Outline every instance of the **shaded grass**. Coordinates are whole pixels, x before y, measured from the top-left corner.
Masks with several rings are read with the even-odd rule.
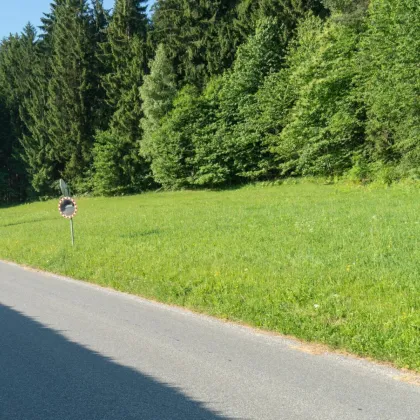
[[[163,301],[177,304],[212,314],[329,345],[420,371],[420,224],[418,215],[420,191],[414,187],[396,186],[386,189],[373,189],[331,185],[302,184],[275,186],[252,186],[230,191],[154,193],[122,198],[82,198],[78,200],[79,212],[75,219],[76,247],[71,248],[69,223],[58,215],[56,200],[0,210],[0,258],[21,263]]]

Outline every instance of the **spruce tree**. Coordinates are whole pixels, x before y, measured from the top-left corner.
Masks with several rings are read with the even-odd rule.
[[[10,170],[10,160],[11,152],[10,147],[12,134],[11,132],[9,112],[5,105],[4,93],[0,91],[0,203],[4,203],[9,201],[9,196],[10,192],[9,188]]]
[[[292,39],[297,24],[299,19],[303,18],[308,11],[312,11],[316,15],[325,16],[327,12],[323,4],[322,0],[239,0],[237,7],[237,17],[235,24],[242,35],[245,39],[254,33],[259,21],[266,18],[276,18],[279,23],[283,28],[283,32],[282,37],[288,41]]]
[[[109,124],[111,116],[111,111],[106,102],[107,94],[102,82],[103,77],[110,72],[110,66],[103,54],[103,48],[107,41],[107,30],[110,18],[110,13],[103,7],[103,0],[93,0],[90,12],[90,25],[92,41],[94,52],[92,59],[91,76],[92,74],[92,97],[93,119],[91,123],[94,130],[106,130]]]
[[[33,188],[40,196],[47,196],[56,192],[54,181],[60,177],[60,166],[57,160],[54,145],[50,140],[49,133],[49,125],[47,119],[48,114],[47,110],[48,94],[48,71],[50,67],[49,58],[42,53],[46,50],[39,46],[36,50],[32,62],[32,67],[28,79],[28,87],[31,94],[24,98],[21,104],[20,111],[21,120],[25,124],[26,132],[21,138],[21,142],[23,149],[23,158],[25,162],[27,172]]]
[[[161,125],[162,118],[171,110],[173,100],[176,94],[176,87],[175,76],[171,62],[168,58],[163,44],[160,44],[157,49],[155,58],[149,62],[150,70],[150,74],[145,76],[143,85],[140,90],[143,103],[142,107],[144,115],[141,124],[143,131],[143,137],[141,143],[141,151],[142,155],[151,159],[154,155],[153,134]]]
[[[107,32],[107,41],[103,46],[104,58],[109,64],[109,73],[104,76],[102,82],[107,94],[107,101],[111,108],[113,115],[110,127],[122,131],[129,136],[131,141],[138,141],[140,136],[139,124],[141,113],[141,101],[138,89],[142,84],[143,77],[146,72],[148,52],[146,42],[147,24],[146,7],[141,5],[146,0],[116,0],[112,17]]]
[[[11,114],[10,110],[6,104],[7,103],[3,89],[0,88],[0,204],[21,200],[25,197],[20,190],[19,183],[16,183],[19,173],[19,162],[15,153],[16,143],[16,137],[15,137],[11,122]]]
[[[75,183],[80,182],[91,161],[91,151],[93,135],[93,128],[91,123],[93,118],[93,112],[92,108],[94,92],[92,69],[93,50],[88,9],[85,0],[66,0],[58,5],[55,11],[55,20],[52,33],[51,77],[48,88],[48,110],[47,115],[49,139],[53,144],[55,159],[60,165],[62,176],[71,182]]]
[[[35,31],[27,27],[22,37],[25,41],[20,63],[24,66],[25,77],[21,78],[23,87],[26,93],[20,101],[19,110],[20,119],[24,127],[20,136],[20,141],[22,149],[21,155],[24,160],[27,174],[33,188],[39,195],[49,195],[53,192],[52,181],[59,176],[55,169],[52,158],[52,148],[47,135],[46,107],[48,94],[48,80],[49,58],[46,54],[41,42],[37,41]]]
[[[139,191],[149,186],[151,181],[149,167],[139,154],[140,141],[142,133],[140,123],[142,116],[140,90],[147,67],[149,51],[147,44],[147,20],[145,0],[116,0],[112,17],[107,32],[107,41],[103,46],[102,61],[109,63],[108,72],[102,80],[111,114],[109,130],[97,134],[94,152],[95,157],[94,166],[95,173],[94,180],[94,187],[97,192],[110,194],[114,193]]]
[[[22,101],[30,92],[27,85],[28,75],[30,74],[35,46],[36,33],[35,29],[32,25],[28,24],[21,35],[13,35],[3,41],[2,46],[0,66],[0,82],[3,87],[8,107],[11,112],[11,122],[14,130],[15,136],[19,138],[24,128],[19,117],[19,107]]]
[[[20,36],[16,35],[4,40],[0,49],[0,89],[3,93],[4,102],[3,107],[7,110],[9,119],[3,123],[8,129],[9,134],[7,138],[9,154],[9,165],[11,169],[10,173],[13,178],[11,184],[15,190],[15,198],[23,199],[27,191],[27,179],[21,157],[22,149],[20,142],[23,136],[27,134],[27,130],[25,125],[21,118],[20,111],[22,104],[26,98],[30,96],[31,92],[29,84],[30,76],[33,68],[36,46],[36,33],[35,28],[28,23]]]
[[[221,77],[213,77],[202,93],[195,86],[187,85],[178,93],[173,103],[173,109],[160,120],[159,128],[152,134],[148,149],[152,159],[152,167],[155,178],[166,188],[177,188],[194,185],[203,186],[213,186],[267,177],[267,160],[270,153],[262,142],[262,135],[252,123],[252,118],[257,110],[257,93],[266,76],[281,67],[284,43],[279,42],[281,27],[275,19],[264,19],[257,28],[255,35],[239,48],[232,71],[227,72]]]
[[[162,119],[159,128],[152,135],[152,141],[148,150],[148,156],[152,158],[151,166],[153,171],[154,179],[165,188],[170,189],[187,187],[191,185],[195,170],[193,161],[195,152],[194,147],[194,140],[199,133],[198,128],[199,125],[205,123],[208,116],[201,100],[199,91],[195,86],[187,85],[178,92],[174,100],[173,109]]]
[[[254,180],[268,177],[270,154],[262,140],[262,135],[254,118],[258,110],[257,92],[267,76],[281,69],[287,39],[281,39],[284,27],[275,18],[265,18],[258,23],[255,35],[249,38],[247,42],[238,49],[237,54],[232,70],[224,75],[223,84],[219,94],[219,122],[215,135],[218,141],[209,152],[214,156],[220,155],[219,161],[224,163],[225,182],[242,182],[249,179]]]
[[[167,49],[168,56],[174,64],[178,79],[183,84],[189,83],[201,87],[213,75],[222,73],[233,61],[236,48],[242,40],[239,36],[234,25],[236,0],[158,0],[154,6],[152,39],[157,43],[163,43]]]
[[[48,13],[44,13],[41,19],[41,26],[38,28],[41,30],[40,34],[40,38],[42,42],[42,45],[46,54],[50,54],[52,49],[52,36],[53,30],[56,20],[56,15],[58,6],[65,3],[67,0],[53,0],[50,4],[50,9]]]

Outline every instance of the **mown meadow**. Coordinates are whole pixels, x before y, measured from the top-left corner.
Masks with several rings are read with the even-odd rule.
[[[397,185],[387,188],[358,187],[347,185],[328,185],[307,182],[272,186],[255,185],[227,191],[187,191],[156,193],[114,198],[78,198],[79,211],[75,219],[76,246],[71,246],[69,222],[58,214],[56,200],[0,209],[0,258],[31,266],[161,301],[184,306],[205,313],[309,340],[420,371],[420,217],[420,191],[417,186]]]

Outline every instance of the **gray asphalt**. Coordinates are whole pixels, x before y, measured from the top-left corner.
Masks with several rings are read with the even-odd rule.
[[[296,349],[297,342],[226,323],[192,313],[72,280],[26,270],[13,265],[0,262],[0,420],[53,420],[79,419],[83,420],[176,419],[273,419],[277,420],[312,419],[357,420],[376,419],[381,420],[420,419],[420,387],[398,380],[402,372],[353,358],[332,354],[313,355]]]

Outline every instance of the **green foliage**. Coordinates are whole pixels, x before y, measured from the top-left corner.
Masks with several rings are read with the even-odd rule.
[[[258,25],[254,36],[250,37],[247,42],[240,47],[231,72],[225,74],[219,96],[218,127],[215,135],[220,141],[219,147],[220,153],[229,157],[225,161],[225,171],[230,174],[226,180],[232,182],[247,180],[254,180],[266,177],[269,171],[269,153],[263,143],[261,127],[255,123],[255,117],[258,113],[258,91],[267,76],[279,70],[282,64],[286,41],[281,36],[283,28],[276,19],[264,19]]]
[[[110,29],[110,42],[113,43],[113,47],[116,48],[116,43],[121,42],[123,46],[126,41],[136,36],[139,36],[144,39],[146,35],[147,25],[147,17],[146,12],[147,6],[145,6],[146,0],[115,0],[114,7]]]
[[[103,8],[103,0],[53,0],[42,21],[40,38],[29,24],[22,34],[3,40],[0,45],[0,117],[3,122],[0,157],[2,200],[21,199],[34,192],[41,196],[52,195],[56,178],[63,177],[73,185],[75,191],[109,195],[143,191],[159,183],[166,188],[217,187],[289,176],[346,176],[353,181],[389,183],[405,178],[420,179],[420,128],[419,95],[420,6],[416,0],[175,0],[156,0],[150,22],[146,13],[146,0],[116,0],[111,14]]]
[[[93,151],[94,159],[94,163],[93,167],[94,171],[93,182],[94,192],[100,195],[109,195],[121,193],[121,188],[120,181],[123,176],[120,172],[121,168],[120,163],[121,155],[116,138],[110,132],[99,132],[96,137]]]
[[[248,37],[254,33],[259,21],[268,18],[276,18],[283,26],[284,37],[289,40],[293,33],[297,23],[308,11],[312,11],[315,15],[324,15],[325,11],[322,0],[260,0],[256,1],[252,0],[240,0],[237,7],[238,15],[236,23]]]
[[[259,135],[250,121],[256,110],[258,88],[264,82],[264,77],[280,68],[284,46],[279,35],[282,29],[275,19],[265,19],[258,27],[255,35],[240,47],[232,71],[219,78],[213,79],[200,96],[199,91],[189,86],[181,91],[174,103],[174,110],[162,121],[162,127],[152,139],[154,149],[150,153],[155,179],[166,187],[177,187],[190,185],[213,186],[240,181],[244,179],[257,179],[265,176],[267,164],[264,159],[268,152],[262,148]]]
[[[107,30],[110,18],[109,12],[103,8],[103,0],[93,0],[90,12],[90,29],[94,53],[91,62],[91,68],[93,77],[92,82],[92,118],[91,125],[96,129],[106,130],[108,128],[111,116],[111,112],[110,108],[106,102],[106,90],[101,82],[103,77],[110,71],[109,63],[103,59],[103,51],[102,47],[107,43]]]
[[[112,17],[107,32],[107,40],[102,44],[103,54],[102,60],[108,65],[108,72],[102,79],[102,83],[105,89],[108,103],[112,112],[111,126],[123,131],[131,137],[133,141],[139,141],[139,122],[141,115],[141,99],[138,91],[142,83],[147,64],[147,49],[145,41],[146,24],[147,20],[144,7],[140,6],[145,0],[116,0]]]
[[[0,93],[0,202],[5,202],[7,203],[13,200],[16,191],[12,183],[13,176],[11,172],[13,167],[10,163],[13,155],[13,139],[12,128],[10,122],[10,114],[8,108],[5,106],[3,96]]]
[[[237,48],[242,44],[246,42],[248,37],[254,35],[259,21],[268,18],[276,18],[282,25],[282,39],[290,39],[298,19],[308,10],[312,10],[316,13],[322,13],[324,9],[319,0],[203,0],[157,0],[154,5],[152,39],[155,44],[164,43],[168,51],[169,57],[173,62],[181,85],[193,84],[201,88],[212,76],[219,75],[231,67],[235,57]]]
[[[89,24],[90,24],[86,1],[68,0],[55,9],[55,20],[52,37],[51,77],[48,87],[48,93],[47,116],[49,141],[53,143],[55,159],[61,166],[61,175],[70,182],[76,182],[81,178],[91,161],[91,151],[94,128],[91,123],[93,118],[92,107],[93,90],[92,81],[94,79],[92,63],[94,52]]]
[[[358,14],[365,13],[371,0],[323,0],[323,4],[333,13],[341,13],[347,15],[352,15],[354,16]]]
[[[42,24],[39,28],[41,29],[40,38],[41,38],[43,47],[47,54],[51,53],[53,39],[52,41],[52,35],[55,24],[56,23],[57,11],[58,6],[65,4],[67,0],[53,0],[50,4],[50,8],[49,12],[43,14],[41,18],[41,22]]]
[[[143,156],[152,158],[153,154],[153,133],[160,127],[162,118],[171,110],[173,100],[176,94],[176,87],[175,76],[172,65],[167,56],[164,45],[160,44],[157,49],[155,58],[149,62],[150,74],[145,76],[143,84],[140,90],[142,101],[142,110],[145,116],[141,121],[141,126],[143,130],[143,137],[141,143],[141,152]]]
[[[368,29],[362,41],[359,63],[364,83],[363,95],[367,108],[367,129],[369,144],[372,150],[372,160],[379,160],[385,164],[399,165],[406,176],[413,175],[418,169],[420,161],[420,149],[419,145],[420,133],[420,69],[419,62],[420,40],[420,3],[414,0],[402,0],[397,2],[389,0],[373,0],[371,4],[368,22]]]
[[[194,84],[201,87],[212,75],[219,74],[231,65],[238,44],[243,41],[234,26],[236,0],[156,0],[154,7],[154,13],[152,19],[153,24],[151,38],[155,44],[163,43],[167,50],[169,59],[174,63],[175,71],[181,84]]]
[[[131,40],[127,41],[126,49],[120,54],[125,58],[123,62],[115,62],[111,72],[106,75],[106,82],[105,86],[109,103],[114,111],[110,123],[110,127],[129,137],[132,142],[138,142],[141,136],[141,132],[139,123],[142,116],[140,90],[145,72],[145,67],[147,59],[147,53],[146,46],[143,40],[136,36]]]
[[[42,196],[50,195],[53,191],[53,182],[59,175],[59,167],[54,158],[53,144],[49,141],[47,116],[48,83],[50,72],[50,64],[44,54],[45,46],[37,40],[35,30],[28,25],[21,37],[21,49],[18,59],[19,64],[13,67],[21,72],[17,78],[20,88],[14,87],[15,94],[21,90],[19,102],[19,116],[22,127],[19,136],[21,146],[20,155],[26,166],[26,172],[33,189]]]
[[[181,188],[189,185],[189,180],[193,173],[192,159],[194,155],[193,140],[197,133],[197,122],[202,116],[202,110],[199,92],[195,87],[187,85],[179,92],[174,101],[173,109],[167,116],[162,119],[159,129],[152,133],[147,150],[148,155],[152,161],[151,166],[153,173],[154,179],[165,188]]]
[[[22,121],[25,125],[27,132],[22,136],[21,141],[23,149],[23,158],[26,164],[26,170],[31,181],[32,186],[41,196],[50,195],[53,191],[53,183],[60,175],[60,167],[55,157],[54,146],[50,140],[47,120],[48,82],[45,76],[47,63],[45,63],[44,58],[37,53],[32,62],[32,68],[30,73],[29,86],[31,94],[22,100],[21,109],[21,117]]]
[[[25,172],[25,163],[22,157],[23,151],[20,142],[28,133],[21,114],[22,104],[31,94],[31,88],[29,82],[34,67],[36,46],[36,32],[34,27],[28,24],[21,35],[11,36],[0,44],[0,102],[2,102],[2,136],[0,149],[3,149],[4,163],[4,168],[3,185],[7,185],[7,201],[14,200],[23,200],[29,191],[28,178]]]
[[[137,150],[127,138],[121,137],[113,130],[109,130],[104,132],[99,132],[95,137],[95,142],[93,150],[94,159],[92,185],[95,194],[102,195],[117,195],[144,191],[154,185],[148,169],[144,167],[143,163],[138,156]]]
[[[108,194],[119,191],[140,191],[150,185],[148,164],[139,156],[138,150],[142,134],[140,126],[140,121],[143,115],[140,90],[146,70],[148,54],[146,39],[147,19],[143,5],[144,0],[116,0],[113,14],[107,32],[107,41],[102,44],[102,55],[101,60],[108,64],[108,72],[102,77],[102,82],[111,114],[108,131],[97,135],[96,139],[98,143],[95,147],[93,168],[99,171],[95,176],[95,192]],[[110,168],[104,168],[104,162],[110,162]],[[111,181],[98,181],[103,177]],[[109,145],[104,144],[106,140],[111,141]],[[116,155],[111,157],[111,150]],[[110,189],[106,190],[106,184]]]
[[[325,24],[318,18],[311,16],[298,28],[298,35],[288,58],[289,83],[296,94],[295,101],[287,117],[287,123],[278,138],[277,154],[283,173],[310,175],[324,175],[331,176],[342,173],[351,166],[353,154],[364,142],[363,109],[355,93],[358,71],[355,62],[359,35],[355,27],[331,21]]]
[[[225,143],[227,139],[223,135],[221,128],[223,121],[220,116],[220,95],[222,90],[225,85],[225,77],[219,76],[210,80],[200,98],[199,105],[201,110],[197,114],[195,122],[195,134],[192,138],[194,155],[192,159],[194,170],[189,180],[191,185],[201,186],[218,187],[225,185],[231,179],[230,168],[230,160],[229,151]]]
[[[347,172],[346,177],[350,180],[359,183],[366,184],[372,180],[372,167],[367,160],[362,155],[354,154],[352,161],[352,165],[351,169]]]
[[[286,67],[277,72],[268,75],[263,84],[257,93],[257,112],[251,120],[255,127],[258,127],[262,137],[262,143],[270,153],[271,160],[269,168],[274,175],[279,175],[276,149],[278,145],[278,138],[284,128],[288,122],[288,115],[296,100],[298,89],[294,83],[291,83],[291,73],[290,68]]]

